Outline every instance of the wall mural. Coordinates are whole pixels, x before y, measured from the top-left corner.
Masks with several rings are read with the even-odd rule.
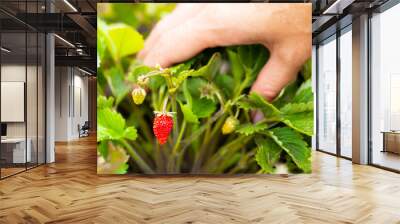
[[[97,38],[98,77],[97,110],[98,174],[232,174],[251,173],[256,174],[311,173],[311,137],[313,133],[313,96],[311,81],[311,4],[275,4],[269,3],[215,4],[98,3]]]

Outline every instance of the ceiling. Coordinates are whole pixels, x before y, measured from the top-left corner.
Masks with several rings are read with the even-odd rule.
[[[389,1],[390,0],[312,0],[313,6],[313,24],[312,28],[313,34],[313,43],[315,44],[328,37],[337,32],[336,31],[341,29],[352,23],[352,18],[369,11],[373,12],[372,11]]]
[[[57,34],[55,41],[55,45],[56,65],[71,65],[80,67],[96,74],[96,10],[96,0],[47,0],[47,5],[45,0],[0,0],[0,23],[3,36],[3,45],[14,50],[6,55],[10,58],[21,58],[26,55],[25,48],[25,35],[23,34],[26,30],[39,33],[50,32]],[[36,51],[36,47],[28,43],[27,52],[30,59],[31,57],[30,52]],[[29,42],[31,38],[28,33],[27,40]]]

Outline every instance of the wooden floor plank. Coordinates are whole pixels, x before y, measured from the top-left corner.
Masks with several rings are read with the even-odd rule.
[[[368,166],[355,165],[348,161],[318,152],[313,153],[313,173],[309,175],[275,176],[264,175],[262,176],[248,175],[237,177],[177,177],[155,178],[128,176],[100,176],[96,174],[96,141],[94,136],[66,144],[56,144],[56,163],[40,167],[0,181],[0,223],[153,223],[330,223],[400,223],[400,175]]]

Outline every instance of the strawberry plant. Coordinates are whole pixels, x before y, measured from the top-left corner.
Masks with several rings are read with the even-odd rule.
[[[279,96],[270,103],[256,93],[251,93],[250,88],[264,64],[268,61],[269,53],[267,49],[259,45],[234,46],[222,48],[208,49],[188,61],[166,68],[145,66],[134,57],[143,47],[143,40],[152,24],[141,27],[140,21],[132,25],[100,15],[98,19],[98,90],[97,109],[98,173],[123,173],[128,172],[150,174],[170,174],[187,173],[200,174],[275,173],[278,166],[284,166],[291,173],[311,173],[311,153],[310,144],[313,131],[313,95],[311,87],[310,61],[304,65],[296,80],[282,90]],[[263,112],[264,118],[256,123],[252,121],[251,111]],[[138,30],[144,30],[141,34]]]

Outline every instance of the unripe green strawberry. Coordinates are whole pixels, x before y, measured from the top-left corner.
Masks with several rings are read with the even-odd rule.
[[[146,96],[146,92],[143,88],[139,87],[135,87],[133,91],[132,92],[132,98],[135,104],[139,105],[142,104]]]
[[[224,124],[222,128],[222,133],[225,134],[229,134],[233,132],[239,124],[239,120],[233,116],[231,116],[226,119]]]

